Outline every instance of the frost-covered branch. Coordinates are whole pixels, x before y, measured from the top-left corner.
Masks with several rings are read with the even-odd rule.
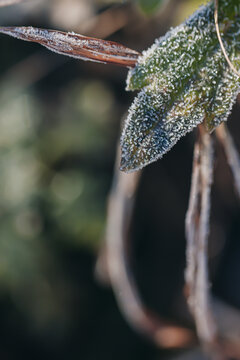
[[[209,291],[208,266],[208,238],[209,228],[210,206],[210,194],[212,181],[213,163],[213,146],[211,136],[205,130],[202,125],[199,129],[199,135],[195,145],[194,154],[192,182],[190,196],[189,207],[186,218],[187,259],[186,280],[189,292],[189,306],[195,320],[198,334],[200,339],[209,351],[217,353],[219,359],[221,358],[218,351],[217,338],[217,331],[214,318],[212,313],[211,302]]]
[[[210,344],[214,342],[216,337],[216,329],[214,320],[211,311],[209,292],[208,265],[208,237],[209,229],[210,207],[210,196],[212,180],[213,164],[213,148],[211,136],[204,131],[201,132],[200,139],[201,143],[200,158],[200,179],[199,183],[200,187],[199,202],[199,220],[196,234],[195,235],[195,239],[197,247],[196,258],[197,263],[196,266],[196,275],[194,312],[195,314],[197,328],[200,338],[206,343]]]
[[[190,193],[188,210],[186,215],[185,224],[187,244],[186,253],[186,257],[187,265],[185,273],[186,283],[190,294],[189,301],[190,306],[192,307],[192,297],[191,297],[194,292],[195,284],[196,262],[197,247],[195,240],[195,235],[197,231],[198,219],[199,216],[198,211],[199,198],[200,186],[199,182],[200,180],[200,141],[195,142],[194,152],[193,167],[192,171],[191,188]]]
[[[6,34],[19,39],[38,43],[57,53],[83,60],[105,63],[111,63],[117,65],[128,67],[132,67],[135,66],[139,53],[122,45],[115,42],[89,37],[78,34],[72,32],[68,33],[60,31],[36,28],[32,27],[0,27],[0,33]]]

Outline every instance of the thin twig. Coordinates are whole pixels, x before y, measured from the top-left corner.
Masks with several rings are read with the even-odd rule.
[[[197,219],[195,219],[198,208],[199,187],[200,171],[200,146],[199,141],[196,141],[194,149],[193,169],[192,172],[191,186],[188,211],[187,211],[185,223],[187,244],[186,253],[186,257],[187,265],[185,273],[186,282],[190,294],[193,294],[194,290],[195,283],[196,261],[195,263],[196,251],[197,251],[195,242],[194,238],[196,231],[196,227]],[[190,295],[189,300],[191,304],[192,299]]]
[[[158,346],[166,348],[182,347],[191,345],[193,338],[187,329],[172,325],[165,320],[161,319],[144,305],[135,282],[131,267],[131,262],[129,258],[129,244],[126,244],[129,224],[131,220],[134,203],[135,194],[141,174],[137,173],[126,174],[118,172],[119,160],[119,153],[116,159],[114,182],[109,198],[107,226],[107,243],[101,258],[102,264],[105,268],[103,272],[107,272],[107,281],[111,281],[120,308],[131,325],[154,341]],[[201,223],[204,229],[201,234],[203,242],[207,240],[207,236],[209,205],[209,196],[211,177],[212,156],[210,160],[206,159],[203,165],[202,152],[202,137],[195,144],[192,184],[189,207],[186,222],[186,229],[188,245],[187,250],[188,266],[187,264],[186,278],[192,300],[198,296],[201,301],[197,305],[195,301],[191,301],[191,310],[194,304],[201,307],[196,317],[199,324],[204,324],[197,326],[205,331],[205,325],[212,341],[210,348],[218,349],[215,342],[216,330],[209,303],[207,269],[207,244],[201,249],[196,241],[196,232],[199,231],[200,213],[199,205],[200,201],[203,207],[208,208],[203,217]],[[240,350],[239,342],[240,326],[240,313],[214,298],[212,302],[212,307],[216,321],[224,355],[239,358]],[[201,174],[203,167],[207,181],[207,190],[201,202]],[[212,155],[212,145],[210,143],[204,156],[210,151]],[[198,271],[198,291],[196,294],[196,275]],[[207,296],[202,295],[202,291],[207,292]],[[210,178],[206,177],[210,171]],[[109,262],[107,267],[105,261]]]
[[[225,124],[221,124],[216,130],[216,135],[218,140],[219,140],[223,147],[227,158],[228,163],[231,169],[233,176],[236,189],[239,197],[240,197],[240,159],[238,151],[230,134]]]
[[[239,77],[240,77],[240,74],[233,64],[229,58],[229,57],[227,53],[221,37],[218,21],[218,14],[219,2],[218,0],[214,0],[215,2],[214,20],[215,22],[216,31],[220,46],[222,50],[224,56],[229,66],[235,74]]]
[[[103,63],[109,63],[126,67],[134,67],[140,54],[136,51],[128,48],[118,43],[81,35],[72,32],[68,33],[60,31],[30,27],[0,27],[0,33],[4,34],[23,40],[37,43],[44,46],[50,50],[60,54],[87,61],[91,61]]]
[[[168,348],[176,348],[189,346],[193,343],[194,337],[191,331],[161,319],[155,314],[147,309],[142,300],[137,288],[131,268],[129,256],[129,245],[127,244],[129,225],[131,220],[134,204],[135,195],[141,175],[141,171],[128,174],[118,171],[120,154],[118,154],[116,162],[115,174],[112,189],[109,197],[108,208],[106,232],[108,273],[118,303],[121,310],[130,324],[137,330],[143,333],[161,347]]]
[[[4,103],[7,101],[11,101],[11,97],[18,93],[19,91],[32,85],[53,71],[58,67],[66,63],[70,60],[69,57],[61,57],[55,58],[48,55],[43,49],[25,58],[21,61],[10,68],[0,79],[0,102]],[[86,32],[86,27],[90,35],[92,32],[98,37],[103,37],[109,36],[117,30],[126,25],[132,18],[129,11],[124,21],[120,22],[119,18],[117,23],[113,21],[114,17],[122,18],[127,9],[111,8],[92,18],[79,26],[79,29]],[[7,83],[9,89],[9,83],[14,85],[11,88],[11,94],[6,96],[5,89]],[[103,32],[102,25],[103,21],[107,21],[111,23],[107,28],[104,28],[104,35]],[[89,26],[89,24],[94,23],[94,26]],[[24,2],[28,0],[18,0]],[[99,18],[103,18],[100,22]],[[119,15],[118,11],[120,11],[120,17]],[[2,0],[3,4],[4,0]]]
[[[193,167],[192,182],[190,194],[189,208],[187,213],[186,220],[187,258],[186,280],[189,292],[189,305],[195,321],[198,334],[200,339],[210,352],[214,352],[220,359],[216,343],[217,334],[216,329],[215,320],[212,314],[209,292],[207,258],[208,260],[207,252],[209,225],[210,197],[210,193],[212,181],[213,157],[213,148],[211,136],[205,131],[203,126],[199,126],[199,136],[195,145]]]
[[[200,136],[201,143],[200,156],[200,195],[199,204],[200,208],[199,215],[198,232],[196,233],[197,249],[196,259],[197,261],[196,284],[195,294],[196,298],[195,313],[197,325],[197,329],[201,339],[205,342],[211,344],[216,339],[216,329],[211,310],[209,295],[208,274],[208,267],[207,263],[208,255],[207,256],[208,248],[207,249],[208,241],[209,225],[210,209],[210,196],[212,180],[213,166],[213,146],[211,136],[203,130]]]

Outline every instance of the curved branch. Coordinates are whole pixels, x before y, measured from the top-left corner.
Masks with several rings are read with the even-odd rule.
[[[186,282],[188,286],[189,294],[189,306],[195,320],[198,334],[200,339],[205,346],[207,350],[219,359],[222,358],[219,351],[217,339],[217,333],[215,321],[212,311],[209,289],[208,270],[207,259],[208,261],[207,250],[208,244],[210,201],[210,194],[213,175],[213,146],[211,136],[205,130],[202,124],[199,128],[199,135],[195,145],[192,178],[189,207],[186,217],[187,261],[186,278]]]
[[[233,353],[235,358],[239,357],[240,351],[239,341],[240,327],[240,316],[239,311],[235,310],[216,299],[210,299],[208,282],[207,265],[207,251],[208,219],[210,203],[210,189],[212,177],[213,150],[210,135],[204,133],[202,129],[199,138],[195,145],[193,171],[189,208],[186,219],[187,253],[187,262],[186,279],[190,294],[190,306],[194,311],[194,317],[197,323],[197,329],[202,341],[206,344],[209,351],[219,358],[223,357],[219,352],[217,335],[219,335],[222,352],[230,357]],[[192,346],[195,341],[195,337],[189,330],[171,323],[161,318],[146,307],[141,298],[133,276],[129,254],[128,232],[134,206],[135,195],[141,175],[140,171],[127,174],[118,171],[119,159],[119,152],[116,161],[114,180],[109,198],[105,248],[101,260],[108,280],[112,285],[119,306],[128,321],[135,329],[148,337],[159,346],[165,348],[179,348]],[[215,319],[218,327],[216,332]],[[235,321],[228,320],[235,319]]]
[[[128,232],[133,210],[136,191],[140,180],[141,172],[135,172],[130,174],[126,174],[118,170],[119,158],[119,153],[118,153],[113,184],[110,195],[108,205],[108,211],[106,231],[107,255],[108,274],[119,306],[129,323],[137,330],[144,334],[160,346],[166,348],[177,348],[189,346],[194,343],[194,337],[191,331],[161,319],[155,314],[146,308],[138,291],[130,265],[129,252],[129,244],[127,244]]]

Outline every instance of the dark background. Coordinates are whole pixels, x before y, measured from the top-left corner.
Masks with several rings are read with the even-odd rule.
[[[95,263],[104,238],[107,197],[110,190],[121,120],[135,95],[124,90],[127,70],[123,68],[79,61],[54,54],[36,45],[1,36],[0,79],[0,356],[1,360],[24,359],[120,359],[142,359],[155,360],[177,356],[178,352],[162,350],[130,328],[120,312],[111,289],[99,283],[95,275]],[[139,186],[131,229],[132,249],[134,261],[134,273],[141,293],[148,307],[168,319],[191,324],[183,294],[185,257],[184,218],[187,209],[195,134],[193,131],[178,143],[163,159],[145,169]],[[176,1],[172,11],[156,12],[147,18],[134,2],[116,1],[53,0],[49,1],[34,1],[0,9],[1,25],[29,25],[72,31],[114,40],[140,51],[151,45],[155,38],[163,34],[172,25],[178,24],[203,1]],[[236,308],[240,308],[240,207],[223,151],[216,146],[215,179],[212,195],[211,230],[209,251],[212,288],[215,294]],[[229,127],[239,148],[240,110],[237,103],[229,120]]]

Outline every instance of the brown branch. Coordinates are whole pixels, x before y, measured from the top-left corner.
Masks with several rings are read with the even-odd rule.
[[[202,338],[211,353],[217,354],[217,359],[221,358],[216,338],[219,334],[222,350],[224,355],[235,358],[240,358],[240,347],[239,343],[240,333],[240,312],[216,299],[211,299],[212,307],[210,305],[207,272],[207,236],[208,232],[209,196],[212,174],[212,145],[209,135],[201,133],[195,145],[192,182],[189,207],[186,219],[187,251],[187,257],[188,263],[186,273],[186,279],[190,294],[190,308],[197,312],[195,318],[198,324],[198,331],[203,333]],[[104,280],[112,284],[117,301],[128,322],[136,329],[147,336],[159,346],[165,348],[175,348],[191,346],[194,341],[193,335],[186,329],[172,324],[147,309],[142,300],[135,282],[129,257],[128,231],[134,205],[135,194],[141,174],[137,173],[126,174],[118,172],[119,160],[119,153],[116,162],[114,181],[109,198],[106,241],[105,247],[101,253],[100,262],[100,273],[104,275]],[[200,216],[202,229],[200,241],[195,234],[199,234]],[[205,209],[201,218],[201,209]],[[205,186],[204,194],[200,193]],[[217,326],[218,334],[216,332],[215,319]],[[199,305],[199,310],[195,309]],[[214,317],[210,312],[214,312]],[[205,152],[202,151],[205,146]]]
[[[29,27],[0,27],[0,33],[2,33],[23,40],[38,43],[51,50],[57,53],[84,60],[105,63],[110,63],[121,66],[128,67],[134,67],[140,54],[136,51],[135,51],[115,42],[84,36],[78,34],[52,30]]]
[[[223,147],[227,158],[227,160],[232,172],[236,189],[239,197],[240,197],[240,159],[238,151],[230,134],[225,124],[221,124],[216,130],[216,135],[218,140],[219,140]]]
[[[189,306],[195,320],[198,336],[208,351],[212,353],[219,359],[221,358],[218,347],[217,340],[217,334],[215,322],[212,312],[209,290],[208,278],[207,251],[209,227],[210,195],[212,181],[213,163],[213,148],[211,136],[205,130],[203,124],[199,128],[199,134],[194,151],[194,155],[192,181],[190,196],[189,207],[186,218],[187,259],[186,280],[189,292]]]
[[[4,103],[11,100],[11,96],[13,96],[21,90],[32,85],[53,71],[58,67],[69,61],[69,57],[59,57],[56,59],[50,57],[42,48],[39,51],[25,58],[21,61],[10,68],[0,79],[0,101]],[[94,33],[98,37],[103,37],[109,36],[117,30],[118,30],[132,20],[132,15],[129,9],[115,8],[111,8],[93,17],[89,20],[88,18],[85,23],[79,26],[79,30],[87,31],[90,34]],[[5,88],[9,88],[9,83],[12,84],[10,94],[5,92]],[[103,29],[103,22],[109,22],[108,26]],[[113,21],[117,16],[119,21]],[[95,26],[89,26],[92,22]],[[23,2],[28,0],[19,0]],[[127,16],[123,16],[127,13]]]

